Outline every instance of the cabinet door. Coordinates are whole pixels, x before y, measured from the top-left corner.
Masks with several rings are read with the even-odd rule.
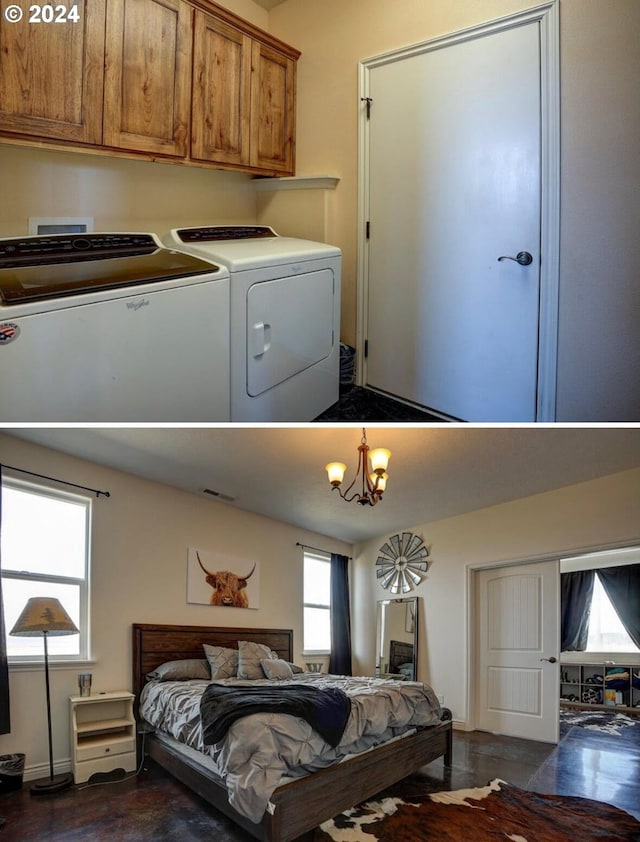
[[[253,68],[251,110],[251,167],[273,171],[279,175],[294,174],[295,77],[296,63],[282,54],[258,42],[253,43]]]
[[[251,39],[245,34],[223,22],[196,10],[194,37],[194,56],[191,154],[194,159],[243,166],[249,166],[249,124],[251,88]]]
[[[102,132],[102,108],[105,20],[105,0],[74,0],[78,21],[68,19],[46,22],[44,16],[52,9],[54,18],[62,14],[58,6],[43,6],[40,23],[30,22],[33,13],[25,3],[23,19],[17,23],[8,23],[3,14],[0,20],[0,125],[3,132],[83,143],[100,143]]]
[[[105,76],[104,145],[183,158],[187,153],[189,118],[192,8],[180,0],[109,0],[106,39],[107,58]]]

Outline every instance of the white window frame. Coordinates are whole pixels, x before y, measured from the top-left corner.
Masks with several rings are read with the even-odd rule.
[[[78,626],[80,631],[79,640],[79,652],[75,654],[49,654],[50,665],[77,664],[91,664],[90,655],[90,562],[92,507],[92,497],[71,493],[40,483],[24,480],[14,476],[6,469],[2,469],[2,487],[11,488],[36,495],[85,506],[85,514],[84,577],[76,577],[11,570],[6,568],[5,559],[0,572],[3,580],[16,580],[58,584],[71,584],[79,587],[79,602],[80,616]],[[36,664],[42,665],[43,655],[32,655],[24,656],[8,655],[8,663],[10,667],[29,667]],[[6,627],[5,632],[8,637],[10,629]]]
[[[303,552],[303,561],[304,563],[303,576],[306,571],[306,565],[307,559],[326,563],[329,570],[329,586],[330,584],[330,572],[331,558],[329,554],[313,551],[305,550]],[[303,602],[303,645],[305,640],[304,619],[304,608],[325,609],[330,613],[331,608],[330,595],[328,604],[320,603]],[[330,644],[327,649],[303,649],[303,655],[331,655]]]

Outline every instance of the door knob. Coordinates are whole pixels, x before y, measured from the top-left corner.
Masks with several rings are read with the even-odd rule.
[[[526,266],[530,265],[533,261],[533,257],[530,253],[525,251],[520,251],[515,257],[509,256],[500,256],[497,261],[502,261],[506,259],[512,260],[516,262],[522,266]]]
[[[553,656],[549,658],[541,658],[540,661],[546,661],[553,664],[557,662],[557,659]]]

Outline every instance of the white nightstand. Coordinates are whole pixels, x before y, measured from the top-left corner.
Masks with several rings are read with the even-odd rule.
[[[72,770],[76,784],[87,781],[96,772],[106,773],[120,768],[129,773],[136,770],[136,746],[135,719],[133,713],[134,694],[126,691],[101,693],[86,697],[80,696],[70,696],[70,714],[71,756]]]

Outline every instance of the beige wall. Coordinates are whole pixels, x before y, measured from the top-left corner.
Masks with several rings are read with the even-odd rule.
[[[334,244],[336,239],[335,222],[335,189],[310,189],[262,191],[257,192],[257,219],[261,224],[270,225],[281,235]]]
[[[131,626],[133,622],[224,625],[243,627],[293,628],[296,661],[302,665],[302,558],[296,541],[351,555],[351,545],[229,506],[73,458],[0,434],[0,462],[111,492],[110,499],[98,498],[93,505],[91,596],[91,621],[94,687],[96,692],[131,688]],[[260,561],[260,607],[257,611],[186,604],[186,553],[190,546]],[[34,777],[45,772],[43,764],[48,763],[43,671],[41,666],[28,671],[10,670],[12,733],[0,738],[0,753],[26,752],[28,776]],[[63,764],[69,760],[68,696],[76,692],[76,675],[82,668],[54,668],[51,678],[55,761]]]
[[[18,236],[28,233],[28,217],[94,217],[94,231],[153,231],[161,236],[173,227],[221,223],[254,223],[256,218],[256,194],[249,175],[141,161],[0,145],[0,178],[2,193],[0,205],[0,236]]]
[[[640,52],[636,46],[640,23],[640,4],[635,0],[560,0],[561,54],[562,197],[560,318],[557,420],[638,420],[640,416],[640,335],[635,314],[640,310],[640,202],[640,169],[636,144],[640,133]],[[536,5],[532,0],[288,0],[270,12],[270,31],[302,50],[298,71],[297,174],[329,173],[342,177],[336,193],[333,242],[343,249],[342,339],[354,345],[356,341],[356,256],[358,88],[358,61],[376,54],[448,33]]]
[[[435,522],[424,521],[407,529],[421,535],[430,550],[432,564],[425,579],[413,593],[421,598],[419,622],[419,661],[418,678],[431,684],[438,694],[443,694],[458,723],[466,724],[469,716],[470,695],[467,674],[469,636],[473,637],[467,626],[469,603],[467,576],[469,567],[530,560],[548,555],[558,557],[601,547],[640,541],[640,470],[636,469]],[[382,535],[357,547],[352,570],[352,598],[354,615],[357,619],[354,636],[354,671],[371,675],[375,662],[375,604],[387,594],[378,584],[375,574],[377,550],[388,536]]]

